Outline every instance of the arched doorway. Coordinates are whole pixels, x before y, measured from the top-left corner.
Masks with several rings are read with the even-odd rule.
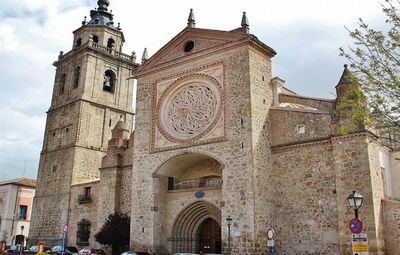
[[[219,224],[214,220],[210,218],[207,218],[200,227],[199,230],[199,252],[202,253],[221,253],[222,249],[221,240],[221,228]]]
[[[205,201],[196,201],[182,210],[175,220],[173,230],[171,241],[172,241],[172,252],[175,253],[181,252],[186,253],[197,253],[201,252],[214,253],[221,253],[221,229],[220,225],[221,219],[221,213],[219,208]]]

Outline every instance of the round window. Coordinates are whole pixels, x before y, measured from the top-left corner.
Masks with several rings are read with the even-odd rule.
[[[185,43],[184,51],[186,52],[188,52],[192,51],[193,47],[194,49],[194,41],[191,40]]]

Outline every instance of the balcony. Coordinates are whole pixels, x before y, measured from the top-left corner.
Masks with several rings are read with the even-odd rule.
[[[92,202],[91,197],[91,196],[86,194],[82,194],[78,196],[78,202],[79,204],[90,203]]]
[[[107,55],[115,57],[121,60],[133,63],[135,63],[136,57],[134,54],[130,55],[125,54],[116,50],[116,49],[103,46],[99,44],[92,41],[89,41],[77,47],[66,53],[60,53],[59,58],[59,60],[68,57],[73,54],[77,51],[85,48],[89,48],[98,52],[101,52]]]

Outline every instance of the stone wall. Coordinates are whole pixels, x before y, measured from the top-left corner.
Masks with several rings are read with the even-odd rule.
[[[70,185],[73,168],[73,160],[65,160],[68,159],[73,159],[75,152],[73,146],[69,148],[43,153],[40,159],[39,166],[38,178],[33,206],[31,226],[29,234],[30,237],[29,244],[37,244],[38,241],[45,240],[48,245],[58,245],[62,237],[60,229],[65,222],[67,222],[68,214],[70,191]]]
[[[331,115],[326,113],[307,111],[300,111],[287,108],[273,108],[270,112],[270,116],[272,139],[272,146],[276,146],[289,144],[306,142],[324,139],[328,137],[332,134],[331,127]],[[302,125],[304,128],[303,133],[300,129]]]
[[[67,238],[67,244],[71,246],[75,246],[79,248],[84,247],[101,247],[95,240],[94,236],[98,231],[101,225],[97,224],[98,209],[99,199],[99,188],[100,181],[94,181],[71,186],[71,194],[69,210],[68,221],[68,226],[69,226]],[[77,238],[78,224],[83,218],[91,223],[90,230],[90,236],[88,245],[82,245],[78,242]],[[90,187],[91,190],[90,201],[80,202],[79,196],[84,196],[85,188]]]
[[[393,200],[383,200],[383,209],[382,211],[384,215],[384,222],[385,220],[384,228],[386,240],[386,248],[385,252],[389,255],[400,254],[400,202]]]
[[[322,251],[327,254],[346,254],[340,252],[339,242],[337,200],[342,198],[338,198],[336,188],[336,178],[333,166],[333,161],[332,146],[329,140],[319,142],[289,146],[273,149],[273,176],[272,181],[275,191],[275,210],[272,225],[276,231],[276,242],[278,254],[320,254]]]
[[[384,184],[385,176],[384,169],[380,167],[380,163],[379,152],[382,148],[371,136],[368,141],[368,155],[370,172],[371,180],[371,184],[373,204],[374,215],[375,235],[373,238],[376,242],[376,250],[379,253],[383,253],[385,250],[385,240],[384,217],[383,210],[382,201],[385,197],[385,188]],[[372,248],[371,251],[375,251]]]
[[[337,137],[332,139],[334,162],[334,169],[336,177],[337,201],[339,225],[339,235],[340,251],[345,254],[351,254],[351,233],[348,226],[349,222],[354,216],[354,210],[350,208],[345,199],[354,190],[363,195],[364,199],[363,206],[360,211],[359,216],[364,222],[364,228],[369,238],[369,250],[370,254],[383,254],[382,247],[383,236],[381,230],[382,225],[380,221],[382,206],[375,204],[378,198],[375,190],[380,182],[379,177],[376,173],[375,163],[369,161],[369,156],[373,157],[372,161],[376,161],[377,156],[368,143],[371,141],[367,133],[361,133],[345,136]]]
[[[253,229],[254,240],[252,244],[252,248],[247,251],[253,254],[259,254],[267,250],[265,239],[265,230],[267,226],[271,226],[273,219],[273,212],[275,207],[273,186],[271,185],[272,163],[270,148],[271,142],[271,135],[270,108],[273,103],[273,97],[272,88],[270,84],[272,78],[271,61],[269,57],[262,53],[251,48],[249,54],[250,78],[251,108],[250,121],[247,125],[248,130],[251,134],[251,150],[252,158],[250,159],[249,166],[253,172],[253,189],[254,195],[248,199],[253,199],[254,213],[254,231]]]

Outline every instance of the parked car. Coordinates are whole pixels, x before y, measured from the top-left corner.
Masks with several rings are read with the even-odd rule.
[[[131,251],[128,251],[124,252],[120,255],[150,255],[150,253],[146,252],[139,252]]]
[[[72,246],[65,246],[64,249],[64,253],[62,254],[67,255],[71,255],[76,253],[76,254],[78,253],[78,249],[76,247]],[[55,246],[51,249],[51,251],[52,249],[51,254],[61,255],[61,253],[62,247],[60,246]]]
[[[38,251],[39,247],[37,246],[32,246],[28,249],[23,250],[23,253],[30,254],[34,254],[38,253]],[[52,251],[50,247],[45,246],[43,249],[43,252],[47,253],[51,253],[51,251]]]
[[[18,253],[18,247],[15,245],[13,245],[9,247],[6,252],[9,253]]]
[[[81,255],[106,255],[105,251],[101,249],[88,248],[84,248],[80,250],[79,249],[78,254]]]

